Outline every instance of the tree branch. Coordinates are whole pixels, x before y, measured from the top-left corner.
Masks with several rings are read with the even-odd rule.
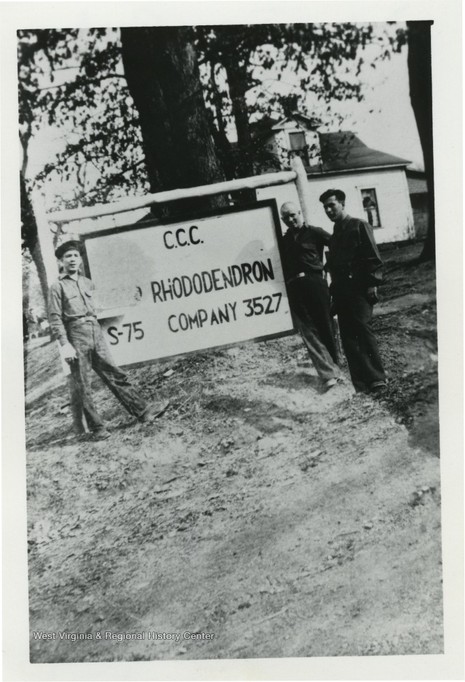
[[[100,78],[95,78],[84,80],[79,81],[78,85],[86,86],[101,83],[107,80],[114,79],[125,80],[125,76],[121,74],[109,74],[111,75],[104,76]],[[76,81],[69,81],[58,85],[53,85],[41,88],[34,89],[34,92],[43,92],[67,87],[76,85]]]

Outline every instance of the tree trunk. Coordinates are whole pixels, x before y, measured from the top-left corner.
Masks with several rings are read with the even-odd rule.
[[[235,172],[237,177],[248,177],[253,175],[254,168],[253,163],[253,156],[252,137],[250,131],[248,109],[246,102],[247,82],[247,65],[244,61],[241,65],[233,59],[224,59],[223,63],[226,71],[232,108],[237,135],[237,149],[235,161]],[[250,202],[256,200],[256,192],[253,190],[242,190],[238,195],[239,203]]]
[[[223,115],[222,105],[223,107],[222,95],[216,83],[215,70],[215,66],[212,62],[210,65],[210,82],[212,103],[215,110],[215,120],[212,114],[211,126],[212,136],[221,161],[224,172],[227,180],[233,180],[236,176],[234,162],[232,156],[232,148],[226,133],[226,124]]]
[[[248,110],[246,102],[247,82],[247,68],[245,64],[242,66],[231,59],[226,59],[224,63],[227,76],[233,114],[237,133],[238,145],[248,151],[252,140],[250,132],[248,116]]]
[[[48,296],[48,285],[47,274],[38,237],[37,225],[33,210],[31,201],[26,187],[26,183],[23,174],[20,173],[21,222],[22,222],[22,236],[23,244],[29,251],[36,267],[44,300],[46,303]]]
[[[21,227],[23,247],[27,248],[30,253],[38,274],[42,294],[45,304],[45,308],[47,306],[48,288],[47,274],[38,237],[37,225],[29,195],[27,191],[26,184],[23,173],[20,171],[20,194],[21,216]],[[28,288],[23,294],[23,341],[29,337],[29,319],[28,315],[30,295],[29,288],[30,282],[23,282],[23,287]],[[26,346],[24,343],[23,350],[24,376],[24,383],[26,386],[29,365],[28,360],[28,354],[26,351]]]
[[[431,21],[413,21],[407,22],[408,30],[408,66],[411,102],[417,125],[423,153],[428,193],[428,225],[427,234],[420,260],[435,260],[435,229],[434,196],[433,136],[432,95],[431,46]]]
[[[224,178],[209,129],[207,114],[203,97],[198,66],[189,27],[153,27],[149,28],[123,28],[121,32],[123,64],[129,89],[139,114],[144,149],[149,179],[152,192],[212,183],[220,181]],[[226,197],[220,196],[182,202],[184,211],[200,210],[226,205]]]

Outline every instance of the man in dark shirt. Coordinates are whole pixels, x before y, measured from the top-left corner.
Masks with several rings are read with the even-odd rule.
[[[111,434],[105,429],[102,420],[97,411],[92,396],[90,378],[92,367],[129,413],[142,422],[149,422],[165,410],[169,403],[148,405],[138,390],[130,383],[126,374],[116,366],[109,352],[96,316],[94,297],[94,286],[91,280],[79,274],[81,263],[81,245],[78,239],[67,239],[58,246],[54,254],[61,261],[62,273],[58,280],[51,285],[48,302],[50,326],[53,335],[61,345],[62,356],[71,367],[71,380],[70,385],[72,414],[75,427],[79,435],[84,435],[85,431],[82,416],[86,419],[93,440],[104,440]]]
[[[374,239],[372,226],[362,220],[350,217],[345,210],[345,194],[340,190],[329,189],[321,195],[320,199],[330,220],[334,222],[334,231],[329,244],[328,268],[331,276],[331,294],[338,317],[343,347],[346,355],[353,384],[356,390],[376,392],[382,390],[386,385],[386,377],[371,323],[374,304],[377,300],[377,286],[382,280],[382,262]]]
[[[323,251],[331,236],[321,228],[305,225],[300,210],[291,202],[285,202],[280,209],[283,222],[289,227],[283,238],[283,247],[282,251],[284,272],[290,299],[290,304],[296,325],[300,332],[305,343],[311,359],[326,389],[336,385],[341,372],[337,366],[337,353],[329,307],[330,299],[327,284],[323,276]]]

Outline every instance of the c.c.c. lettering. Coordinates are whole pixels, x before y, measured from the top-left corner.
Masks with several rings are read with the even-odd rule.
[[[163,235],[163,240],[165,247],[170,250],[175,248],[201,244],[203,241],[199,238],[198,233],[199,228],[195,224],[187,229],[182,227],[175,230],[167,230]]]

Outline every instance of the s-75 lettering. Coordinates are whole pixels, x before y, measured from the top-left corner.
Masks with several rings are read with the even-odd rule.
[[[134,340],[141,340],[144,336],[144,330],[139,326],[143,323],[140,321],[121,324],[121,329],[116,326],[112,326],[108,327],[107,332],[111,339],[110,344],[113,345],[117,345],[120,341],[120,337],[125,337],[125,339],[128,343]]]

